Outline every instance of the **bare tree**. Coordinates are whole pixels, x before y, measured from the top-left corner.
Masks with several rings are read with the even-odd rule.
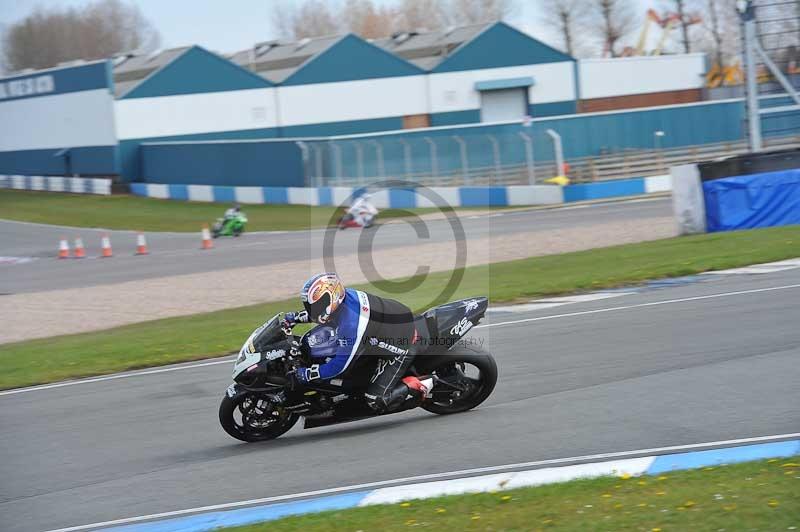
[[[512,15],[516,7],[516,0],[452,0],[443,3],[443,9],[445,10],[447,22],[452,25],[465,25],[506,19]]]
[[[553,29],[559,36],[563,45],[562,49],[574,57],[580,55],[583,47],[579,26],[585,17],[587,0],[542,0],[540,20]]]
[[[272,23],[275,30],[280,37],[295,40],[310,37],[316,37],[335,34],[341,32],[342,28],[338,21],[334,11],[336,7],[323,0],[306,0],[300,4],[291,4],[287,2],[277,2],[273,3]]]
[[[603,47],[604,54],[617,58],[620,54],[618,43],[635,28],[637,20],[633,3],[629,0],[591,0],[589,15],[592,20],[587,29],[597,36]]]
[[[160,40],[158,32],[144,17],[137,6],[117,0],[99,0],[81,9],[74,8],[50,9],[37,8],[26,18],[8,27],[2,37],[3,61],[7,70],[12,71],[30,68],[38,69],[51,67],[63,62],[75,60],[91,60],[107,58],[117,53],[132,51],[149,51],[158,47]]]
[[[398,24],[399,29],[406,30],[434,29],[443,27],[447,25],[446,10],[446,6],[439,1],[435,0],[401,0],[398,5],[397,9],[400,20]]]
[[[349,31],[367,39],[385,37],[393,33],[399,22],[396,8],[389,6],[378,6],[371,0],[347,0],[341,12],[340,20],[342,25]]]

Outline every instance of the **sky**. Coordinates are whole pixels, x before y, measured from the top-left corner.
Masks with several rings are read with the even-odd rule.
[[[168,48],[196,43],[213,51],[228,53],[248,48],[257,42],[276,38],[270,23],[271,7],[277,0],[134,0],[144,14],[159,31],[162,37],[162,48]],[[0,25],[9,25],[25,17],[38,6],[46,7],[79,6],[90,3],[90,0],[0,0]],[[549,41],[553,36],[537,19],[536,8],[540,0],[516,0],[520,8],[510,22],[519,28],[544,41]],[[634,0],[640,7],[641,14],[659,0]],[[392,0],[376,0],[390,4]]]

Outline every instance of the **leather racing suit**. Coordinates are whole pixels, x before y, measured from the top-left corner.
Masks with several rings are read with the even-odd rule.
[[[374,410],[380,413],[393,411],[404,406],[409,395],[416,401],[419,397],[400,381],[412,363],[418,349],[418,335],[415,329],[413,314],[408,307],[394,300],[377,296],[353,289],[346,289],[344,301],[325,325],[314,328],[329,327],[335,331],[335,347],[323,362],[298,371],[298,380],[307,383],[317,380],[331,380],[345,375],[358,358],[369,355],[376,362],[365,393],[367,404]],[[312,345],[311,350],[313,358],[314,350]]]

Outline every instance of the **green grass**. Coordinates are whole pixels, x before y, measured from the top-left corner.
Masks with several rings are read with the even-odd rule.
[[[800,256],[800,225],[749,231],[712,234],[684,237],[506,262],[460,270],[454,273],[463,276],[451,294],[440,294],[453,272],[432,274],[413,290],[406,286],[399,294],[382,284],[362,288],[398,299],[418,310],[452,299],[487,294],[494,303],[637,283],[649,279],[680,276],[790,258]],[[71,378],[199,359],[232,352],[238,349],[251,330],[276,312],[295,309],[300,303],[297,299],[146,322],[95,332],[0,345],[0,389],[50,382]]]
[[[126,195],[100,196],[0,189],[0,218],[30,222],[81,227],[97,227],[109,229],[186,232],[199,231],[204,223],[213,223],[231,204],[174,201]],[[317,207],[298,205],[244,205],[243,209],[248,218],[247,231],[279,230],[300,230],[327,226],[332,220],[336,221],[343,211],[334,207]],[[437,212],[436,208],[403,210],[389,209],[381,212],[380,219],[386,219],[407,216],[412,212],[418,214]]]
[[[800,457],[790,459],[768,460],[670,473],[656,477],[606,478],[592,479],[492,493],[454,496],[291,517],[255,525],[224,529],[228,532],[252,532],[379,531],[384,532],[418,530],[471,531],[601,530],[661,532],[683,531],[793,530],[800,527],[800,469],[797,462]]]

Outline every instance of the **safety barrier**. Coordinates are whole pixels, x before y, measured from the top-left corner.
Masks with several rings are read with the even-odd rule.
[[[53,176],[0,175],[0,188],[7,188],[25,190],[60,192],[107,195],[111,194],[111,180],[103,178],[89,178]]]
[[[671,191],[671,176],[665,175],[575,185],[559,186],[554,185],[462,187],[390,188],[368,191],[372,194],[371,201],[379,208],[403,208],[432,207],[443,204],[455,207],[544,205],[639,195]],[[286,204],[324,206],[336,206],[346,204],[367,190],[363,187],[238,187],[202,185],[131,183],[131,192],[136,195],[165,199],[210,202],[254,204]]]

